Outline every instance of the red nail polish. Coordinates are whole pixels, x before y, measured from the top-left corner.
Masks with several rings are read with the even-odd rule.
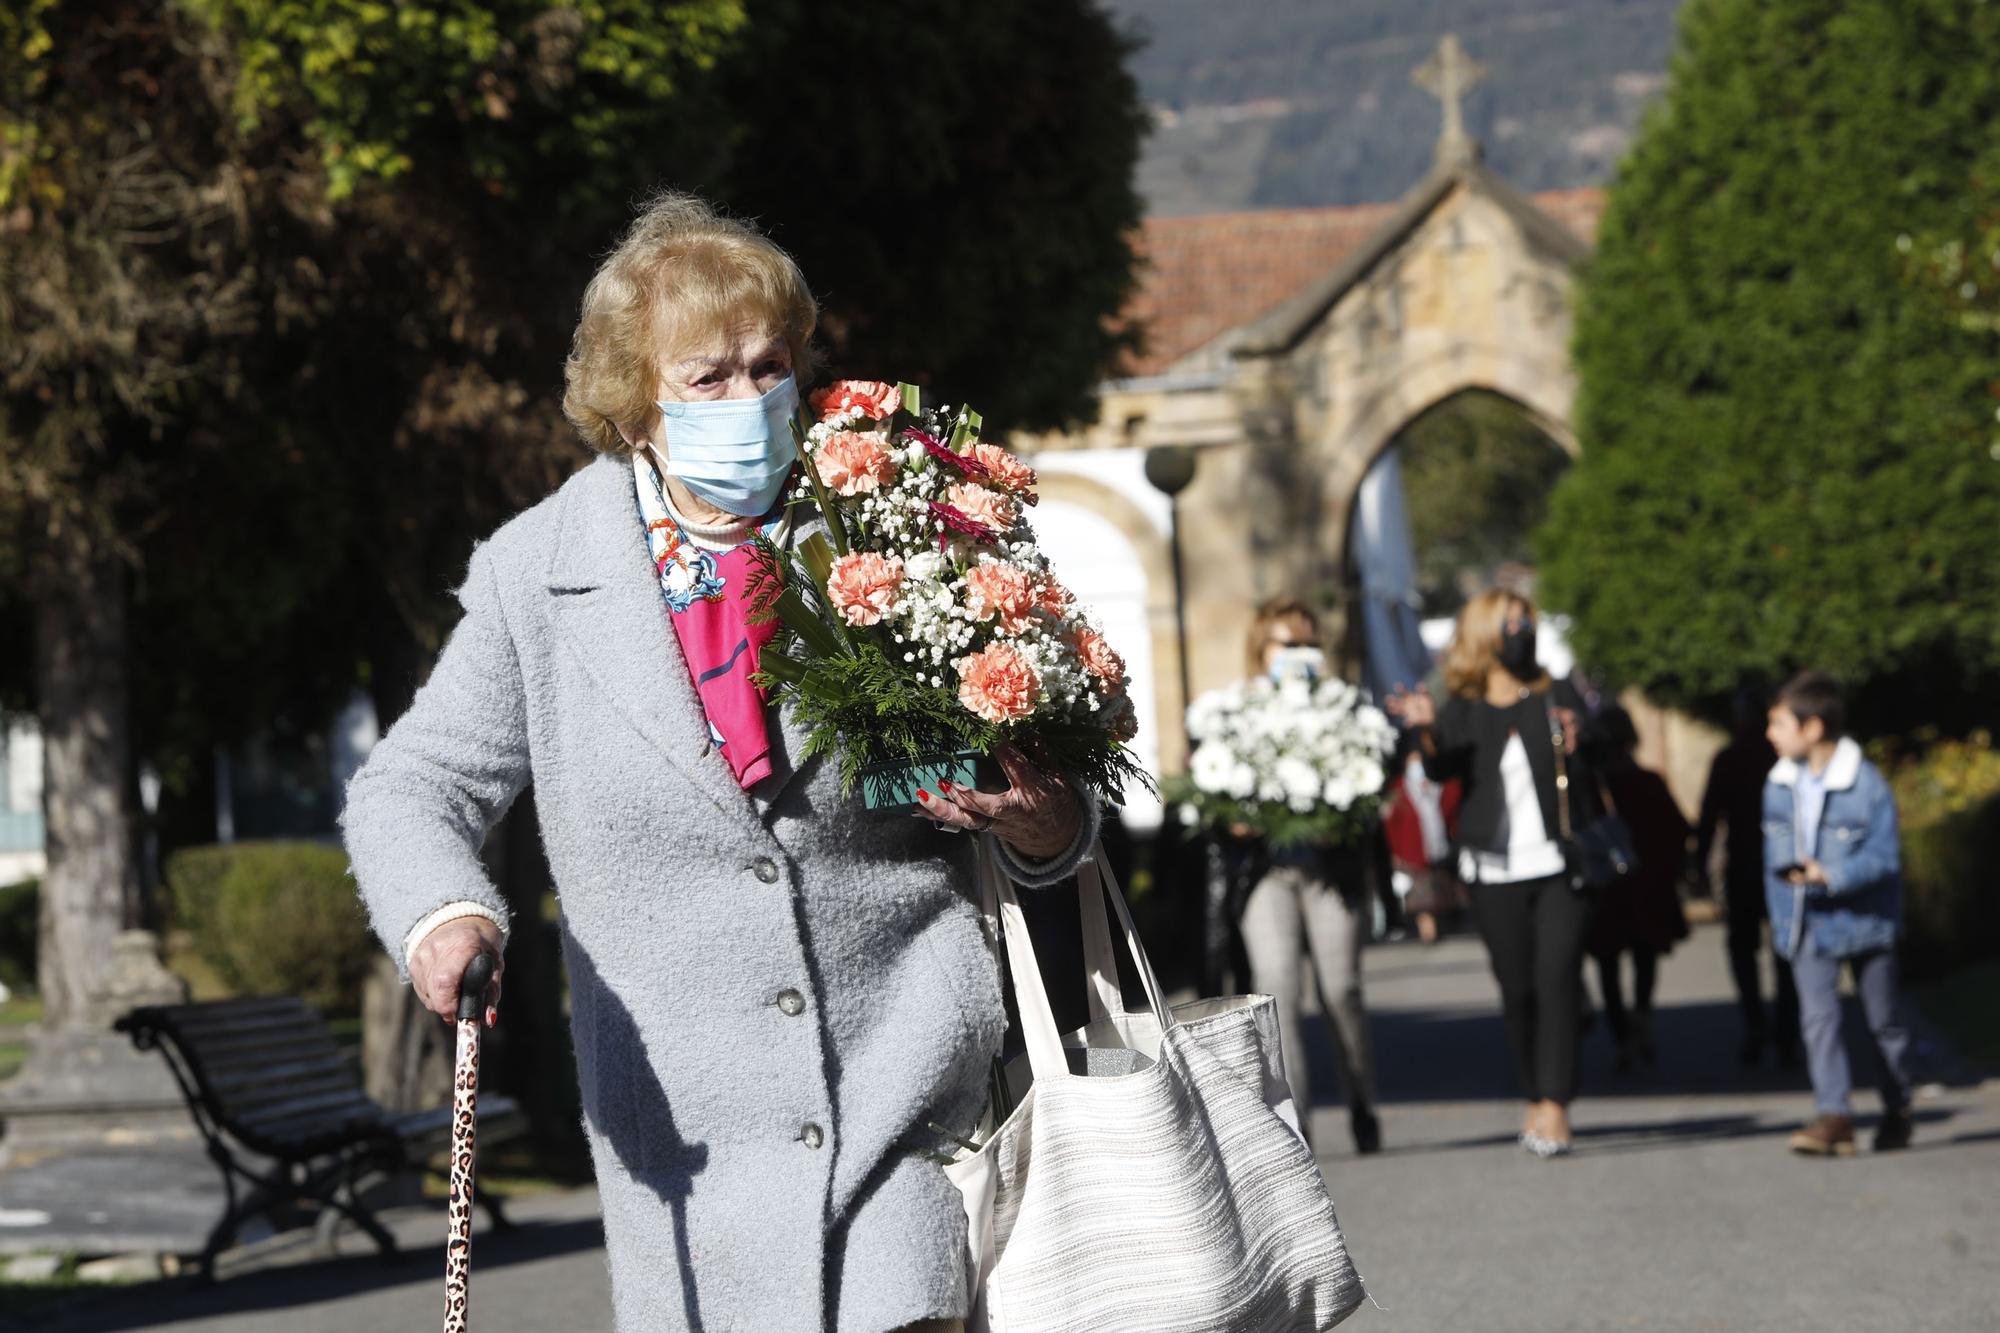
[[[947,780],[940,779],[940,789],[946,792],[950,792],[953,788],[953,784]]]
[[[492,1028],[497,1026],[497,1007],[493,1006],[488,1006],[486,1013],[486,1027]]]
[[[931,793],[925,789],[919,789],[917,793],[918,801],[925,802],[932,799]]]

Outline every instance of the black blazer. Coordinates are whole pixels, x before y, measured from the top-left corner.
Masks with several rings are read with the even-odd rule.
[[[1458,778],[1464,787],[1458,827],[1459,845],[1481,851],[1504,852],[1507,844],[1506,799],[1498,766],[1511,733],[1519,732],[1542,806],[1544,827],[1552,839],[1560,835],[1552,708],[1570,708],[1583,724],[1586,706],[1566,678],[1512,705],[1501,708],[1482,699],[1450,698],[1440,709],[1433,732],[1436,754],[1425,756],[1425,771],[1437,782]],[[1569,779],[1570,825],[1573,833],[1599,817],[1602,806],[1582,742],[1577,753],[1563,756]]]

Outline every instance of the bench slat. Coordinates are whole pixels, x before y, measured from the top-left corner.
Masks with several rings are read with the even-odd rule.
[[[263,1145],[293,1160],[299,1160],[354,1144],[382,1139],[384,1135],[380,1109],[371,1103],[357,1101],[338,1106],[326,1107],[255,1127],[239,1123],[237,1136],[253,1146]]]
[[[342,1049],[327,1035],[300,1038],[282,1031],[265,1035],[225,1041],[192,1044],[182,1041],[177,1043],[190,1060],[204,1068],[219,1071],[228,1067],[252,1066],[287,1057],[301,1058],[337,1055]]]
[[[312,1080],[289,1081],[266,1088],[251,1087],[237,1091],[226,1098],[211,1098],[212,1103],[219,1103],[220,1119],[246,1121],[267,1111],[274,1106],[309,1098],[320,1098],[337,1093],[362,1094],[361,1090],[352,1077],[343,1073]]]
[[[228,1012],[203,1012],[201,1006],[190,1006],[177,1010],[154,1011],[148,1025],[189,1039],[200,1040],[233,1030],[256,1030],[274,1027],[322,1028],[325,1020],[315,1011],[301,1003],[262,1003]]]
[[[342,1053],[330,1050],[322,1053],[312,1053],[302,1058],[243,1062],[218,1069],[212,1065],[205,1069],[210,1089],[224,1101],[248,1089],[315,1080],[331,1076],[340,1076],[357,1083],[350,1064]]]
[[[276,1013],[304,1014],[318,1017],[312,1007],[296,996],[264,996],[198,1002],[178,1005],[148,1006],[143,1010],[147,1015],[171,1025],[207,1024]]]
[[[359,1107],[377,1119],[386,1115],[381,1108],[356,1087],[278,1100],[245,1114],[231,1117],[234,1122],[247,1130],[265,1132],[287,1120],[292,1120],[326,1111]]]
[[[453,1108],[445,1106],[430,1110],[410,1113],[392,1118],[388,1126],[398,1137],[412,1141],[433,1138],[449,1141]],[[483,1133],[490,1128],[503,1132],[517,1122],[525,1127],[525,1119],[514,1099],[501,1095],[481,1095],[476,1108],[476,1124]]]
[[[177,1039],[197,1047],[222,1041],[288,1034],[298,1039],[321,1036],[331,1039],[331,1035],[323,1019],[307,1010],[290,1012],[274,1012],[224,1020],[182,1023],[168,1029]]]

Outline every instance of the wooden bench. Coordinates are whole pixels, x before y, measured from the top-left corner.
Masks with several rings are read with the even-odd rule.
[[[368,1096],[320,1014],[298,997],[274,997],[135,1008],[115,1024],[141,1048],[161,1051],[224,1178],[227,1210],[210,1234],[198,1264],[202,1280],[213,1280],[216,1257],[232,1243],[244,1221],[263,1214],[282,1230],[299,1203],[317,1203],[319,1240],[329,1249],[343,1217],[363,1229],[386,1256],[397,1252],[396,1240],[358,1197],[363,1181],[410,1171],[430,1171],[430,1157],[450,1144],[451,1106],[406,1115],[389,1111]],[[477,1111],[480,1146],[518,1136],[526,1124],[513,1100],[482,1094]],[[509,1225],[493,1197],[475,1189],[476,1199],[498,1229]]]

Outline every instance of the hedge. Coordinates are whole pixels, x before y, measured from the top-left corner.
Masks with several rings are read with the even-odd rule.
[[[195,847],[173,853],[165,863],[172,926],[187,933],[191,950],[237,994],[297,994],[330,1015],[358,1014],[361,986],[375,948],[342,851],[316,842],[271,841]]]
[[[1991,883],[1995,867],[2000,865],[2000,793],[1973,808],[1904,830],[1905,930],[1902,950],[1905,972],[1913,981],[1934,978],[1977,962],[2000,957],[2000,895]]]

